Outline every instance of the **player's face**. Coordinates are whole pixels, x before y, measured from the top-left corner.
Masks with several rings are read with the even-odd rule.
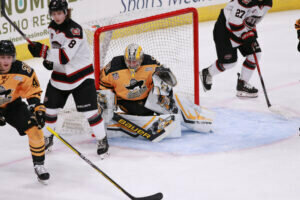
[[[137,70],[138,69],[140,65],[139,61],[136,60],[132,61],[128,60],[127,63],[129,69],[134,69],[136,72]]]
[[[56,24],[60,25],[61,24],[65,21],[66,17],[65,13],[63,13],[65,12],[61,10],[59,11],[52,11],[51,14],[52,19],[54,20]]]
[[[13,61],[13,56],[7,55],[0,55],[0,73],[6,73],[10,71]]]

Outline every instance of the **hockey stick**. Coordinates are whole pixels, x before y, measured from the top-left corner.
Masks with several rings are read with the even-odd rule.
[[[154,131],[155,133],[154,135],[151,129],[149,129],[145,130],[145,129],[127,119],[116,113],[115,112],[112,119],[120,124],[124,128],[136,133],[137,135],[132,134],[134,133],[127,132],[125,133],[133,137],[136,137],[140,135],[150,141],[154,142],[158,142],[167,136],[165,133],[167,132],[163,129],[160,131]],[[174,116],[172,115],[170,115],[171,119],[169,120],[163,121],[164,125],[163,126],[164,128],[174,121]],[[159,124],[156,125],[159,126]]]
[[[31,46],[35,46],[31,40],[22,32],[16,24],[12,21],[11,20],[7,15],[7,14],[5,10],[5,0],[1,0],[1,12],[2,16],[6,17],[5,18],[21,35]]]
[[[257,68],[257,69],[260,79],[264,94],[268,108],[270,108],[272,106],[269,100],[267,92],[265,86],[261,71],[259,65],[257,57],[255,52],[253,53]]]
[[[254,57],[257,68],[257,69],[261,83],[263,90],[267,105],[269,110],[272,112],[280,115],[286,119],[289,119],[290,118],[289,114],[283,112],[281,108],[278,106],[271,105],[270,101],[268,97],[268,96],[264,82],[260,68],[256,53],[255,54],[255,50],[253,54]]]
[[[70,144],[57,133],[54,130],[47,126],[47,130],[49,131],[61,141],[86,162],[98,172],[102,175],[116,187],[120,190],[127,196],[132,200],[160,200],[163,198],[163,194],[161,193],[157,193],[153,195],[145,197],[135,197],[130,194],[113,180],[105,173],[101,170],[89,160],[77,150]]]

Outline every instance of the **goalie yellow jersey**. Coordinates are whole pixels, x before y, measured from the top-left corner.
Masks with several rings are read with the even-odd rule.
[[[113,58],[111,62],[101,71],[100,80],[100,89],[110,89],[116,94],[117,100],[137,101],[138,100],[146,99],[149,93],[153,86],[152,78],[152,74],[155,72],[155,68],[161,64],[148,54],[144,54],[144,59],[141,65],[137,71],[133,73],[128,69],[125,63],[125,60],[123,56],[118,56]]]
[[[36,75],[33,69],[26,64],[22,62],[17,60],[18,61],[13,62],[12,66],[9,72],[4,74],[0,74],[0,108],[4,108],[10,103],[14,101],[19,98],[26,98],[29,104],[35,103],[39,103],[42,91]]]

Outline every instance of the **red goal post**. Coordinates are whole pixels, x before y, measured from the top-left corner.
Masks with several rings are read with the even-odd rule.
[[[192,14],[192,23],[191,21],[193,40],[193,47],[191,47],[193,52],[193,70],[193,83],[194,103],[199,105],[199,54],[199,50],[198,15],[197,9],[193,8],[186,8],[184,9],[178,10],[160,14],[138,19],[130,20],[125,22],[104,26],[97,29],[94,34],[94,56],[95,78],[95,83],[96,89],[99,89],[99,85],[100,71],[102,66],[100,66],[101,53],[100,50],[100,35],[105,32],[114,31],[118,29],[126,28],[142,24],[159,20],[165,20],[165,19],[183,15],[188,14]],[[171,26],[180,26],[184,22],[180,22],[180,23],[176,25]],[[167,26],[162,28],[163,29],[168,28],[168,24]],[[191,88],[186,88],[187,90]],[[190,38],[185,38],[188,39]]]

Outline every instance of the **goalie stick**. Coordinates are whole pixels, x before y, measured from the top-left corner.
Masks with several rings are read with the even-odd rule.
[[[128,129],[136,133],[137,135],[132,134],[129,132],[125,132],[129,135],[133,137],[138,137],[136,136],[140,135],[148,140],[155,142],[157,142],[164,138],[165,137],[159,137],[162,136],[165,132],[164,128],[160,131],[153,134],[152,130],[148,129],[146,130],[138,125],[132,122],[127,119],[116,113],[115,112],[112,119],[117,122],[123,127]],[[161,122],[164,123],[164,127],[169,125],[170,122],[171,124],[174,119],[174,115],[170,115],[170,120],[165,120]],[[157,125],[158,127],[158,124]]]
[[[22,32],[16,24],[12,21],[11,20],[8,16],[5,10],[5,4],[6,6],[5,0],[1,0],[1,13],[3,17],[4,15],[4,17],[18,32],[31,46],[35,46],[33,42]]]
[[[86,162],[91,166],[98,172],[102,175],[116,187],[120,190],[128,197],[132,200],[160,200],[163,198],[163,194],[161,193],[160,192],[150,196],[142,197],[135,197],[130,194],[118,184],[113,180],[105,173],[101,170],[94,164],[82,154],[77,150],[69,143],[64,139],[57,133],[54,130],[47,126],[47,130],[49,131],[61,141]]]

